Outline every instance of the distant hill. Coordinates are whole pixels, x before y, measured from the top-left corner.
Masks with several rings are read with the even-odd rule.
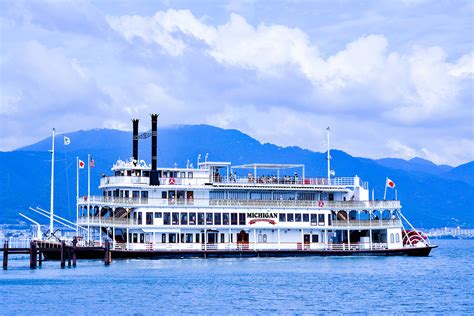
[[[448,172],[454,168],[447,165],[437,165],[430,161],[420,158],[416,157],[409,160],[407,160],[396,158],[385,158],[374,160],[379,164],[389,168],[402,170],[407,171],[412,171],[424,173],[437,175]]]
[[[474,191],[472,183],[472,163],[454,168],[447,166],[437,166],[431,162],[418,159],[408,161],[390,158],[375,160],[350,156],[341,150],[332,150],[332,166],[338,176],[352,176],[357,175],[369,183],[370,190],[375,189],[376,198],[382,198],[386,176],[390,177],[394,181],[406,215],[415,225],[427,227],[460,226],[474,226],[473,205]],[[247,135],[235,130],[228,130],[205,125],[185,125],[159,128],[158,137],[158,166],[185,166],[188,158],[195,167],[198,154],[202,154],[202,160],[208,152],[210,161],[231,161],[234,165],[255,162],[306,164],[306,176],[324,176],[326,172],[325,153],[314,152],[296,147],[282,147],[271,144],[263,144]],[[75,217],[75,207],[76,155],[86,162],[88,152],[94,158],[96,166],[91,173],[92,193],[99,194],[97,187],[101,174],[110,174],[110,168],[118,158],[126,159],[131,156],[132,137],[130,132],[107,129],[86,130],[66,134],[71,140],[70,146],[64,146],[62,136],[56,137],[56,184],[55,203],[57,212],[71,219]],[[1,205],[0,222],[13,223],[19,221],[18,212],[23,211],[29,206],[40,206],[49,210],[50,162],[51,137],[35,144],[21,148],[12,152],[0,152],[0,201]],[[139,159],[150,161],[150,139],[140,140],[139,149]],[[80,195],[86,195],[86,170],[82,170],[80,178]],[[394,190],[389,190],[388,199],[394,198]]]

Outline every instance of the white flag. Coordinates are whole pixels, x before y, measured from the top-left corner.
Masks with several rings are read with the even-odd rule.
[[[71,142],[69,137],[65,136],[64,137],[64,145],[69,145]]]
[[[79,161],[79,169],[84,169],[85,165],[84,161],[80,160]]]
[[[386,187],[395,188],[395,184],[391,179],[387,178],[386,179]]]

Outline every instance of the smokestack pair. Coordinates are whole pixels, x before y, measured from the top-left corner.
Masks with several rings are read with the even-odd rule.
[[[152,157],[150,175],[150,180],[149,184],[155,186],[160,184],[158,175],[157,166],[157,124],[158,114],[151,114],[152,136],[151,159]],[[133,160],[138,163],[138,142],[139,138],[138,131],[139,119],[132,119],[133,129]]]

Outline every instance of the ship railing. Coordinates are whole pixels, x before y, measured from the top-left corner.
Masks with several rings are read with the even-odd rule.
[[[17,249],[21,249],[30,248],[30,243],[32,240],[32,238],[24,237],[3,237],[5,238],[0,238],[0,248],[4,247],[5,242],[8,242],[8,248]]]
[[[313,200],[309,201],[301,200],[243,200],[221,199],[215,199],[213,200],[209,200],[209,205],[214,206],[232,206],[277,207],[305,207],[326,209],[347,210],[354,210],[359,209],[363,210],[368,209],[400,209],[400,201],[395,200],[387,201],[323,201]]]
[[[145,242],[143,243],[115,243],[114,249],[118,250],[163,251],[171,251],[175,252],[180,251],[254,251],[276,251],[280,250],[293,251],[349,251],[378,250],[388,249],[388,243],[375,242],[371,243],[367,242],[337,243],[316,243],[310,242],[306,243],[300,242],[251,242],[245,243],[241,242],[223,243],[169,243]]]
[[[252,207],[263,208],[267,207],[286,208],[290,207],[303,208],[313,208],[337,210],[356,210],[379,209],[397,209],[401,208],[400,201],[396,200],[376,201],[330,201],[308,200],[248,200],[226,199],[161,199],[149,198],[145,199],[95,196],[91,196],[90,198],[84,197],[77,200],[80,205],[92,204],[110,206],[139,206],[143,205],[164,206],[205,206]]]
[[[89,224],[90,225],[100,225],[100,224],[109,226],[118,225],[134,225],[134,221],[133,219],[121,218],[114,218],[104,217],[90,216],[89,218],[86,216],[80,216],[78,219],[78,224],[82,226]]]
[[[329,182],[327,178],[303,178],[296,176],[283,176],[279,177],[273,176],[262,176],[255,178],[250,176],[246,177],[232,176],[227,179],[226,177],[222,177],[214,178],[212,183],[221,183],[230,184],[234,183],[239,184],[255,184],[294,185],[329,185],[327,184],[338,186],[353,186],[357,184],[357,182],[354,177],[339,177],[331,178]]]
[[[350,221],[334,220],[332,222],[332,226],[335,227],[390,227],[400,227],[402,223],[401,224],[401,220],[397,219],[391,219],[389,220],[348,220]]]

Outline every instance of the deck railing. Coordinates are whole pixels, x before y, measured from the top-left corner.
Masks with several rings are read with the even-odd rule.
[[[293,207],[296,208],[313,208],[337,210],[356,210],[379,209],[397,209],[401,208],[400,201],[396,200],[382,201],[339,201],[297,200],[244,200],[222,199],[156,199],[154,198],[140,199],[113,197],[91,196],[89,201],[86,196],[77,200],[80,205],[87,205],[88,203],[96,205],[113,206],[120,206],[124,207],[131,206],[209,206],[236,207],[247,207],[264,208],[268,207],[283,208]]]
[[[114,243],[114,249],[119,250],[163,251],[250,251],[275,251],[279,250],[300,251],[320,250],[323,251],[349,251],[372,250],[379,250],[388,249],[388,243],[372,243],[368,242],[364,243],[359,242],[345,243],[313,243],[291,242],[268,242],[264,243],[260,242],[238,243],[210,243],[206,244],[202,243],[167,243],[145,242],[143,243]]]

